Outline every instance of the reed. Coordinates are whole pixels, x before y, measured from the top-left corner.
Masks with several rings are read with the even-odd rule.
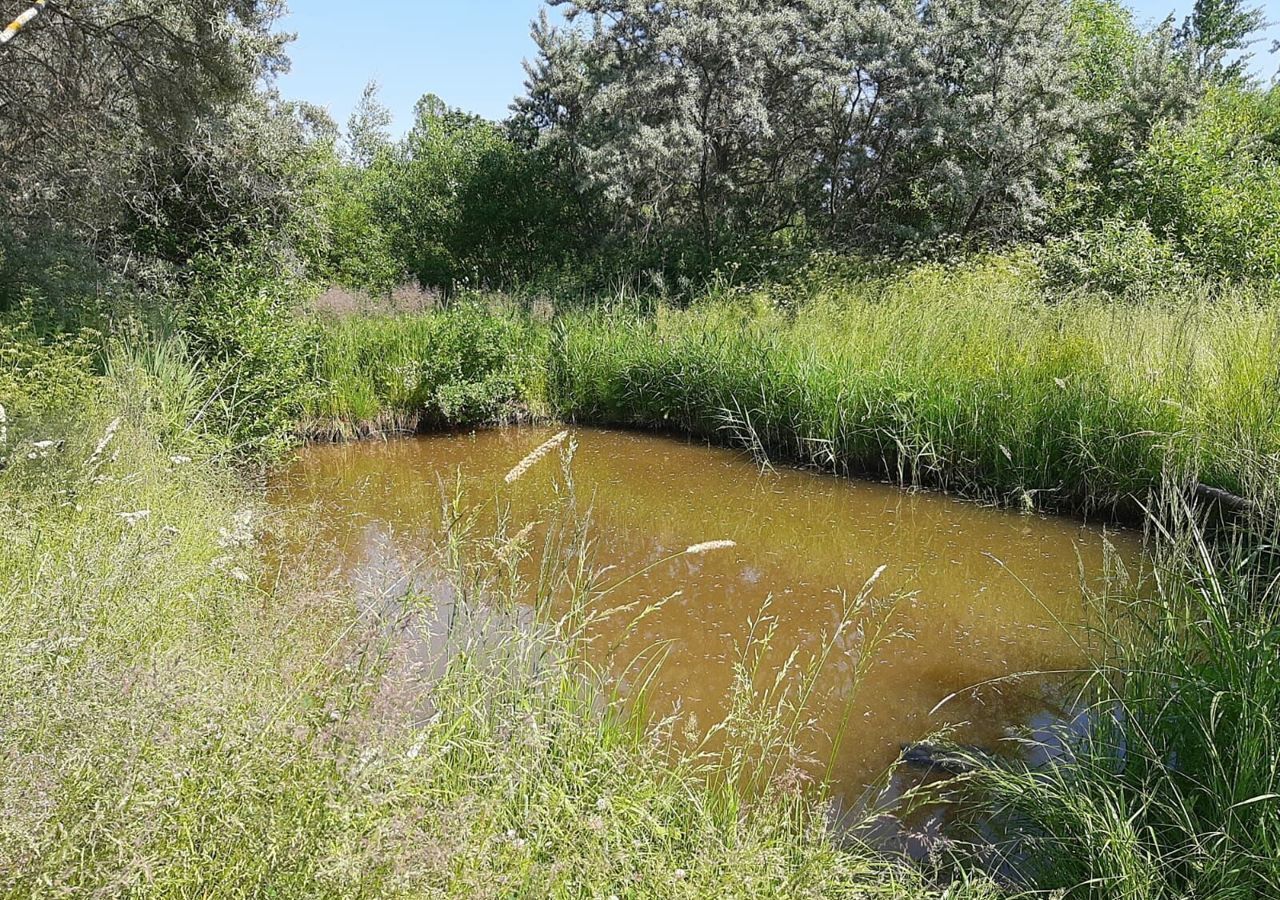
[[[1184,298],[1136,307],[1101,297],[1056,298],[1006,260],[953,269],[921,269],[895,279],[822,285],[798,311],[778,308],[770,291],[650,314],[605,309],[569,314],[557,324],[549,358],[548,388],[551,405],[568,421],[668,429],[743,447],[766,458],[936,488],[1009,505],[1140,519],[1145,500],[1168,479],[1202,482],[1237,494],[1261,489],[1280,478],[1280,307],[1258,294]]]

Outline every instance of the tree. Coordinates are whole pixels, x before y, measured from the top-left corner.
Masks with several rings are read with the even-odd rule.
[[[366,85],[358,102],[348,120],[346,134],[348,158],[359,168],[369,168],[380,154],[386,152],[391,147],[392,141],[389,129],[393,119],[391,112],[378,100],[380,88],[376,81],[370,81]]]
[[[583,230],[576,216],[576,203],[571,187],[546,152],[518,144],[520,132],[449,106],[436,95],[429,94],[418,100],[414,125],[393,152],[385,153],[366,175],[372,183],[376,213],[390,239],[394,254],[421,284],[451,291],[458,285],[501,286],[554,264],[575,247]]]
[[[122,222],[152,221],[158,209],[194,186],[191,179],[214,171],[201,162],[210,144],[236,131],[238,110],[259,102],[256,89],[287,65],[282,49],[287,39],[272,30],[282,7],[279,0],[74,0],[54,5],[0,51],[0,157],[6,161],[0,173],[0,225],[21,238],[46,229],[72,235],[124,263],[135,251],[120,242]],[[217,196],[222,188],[204,184],[200,190]],[[26,4],[9,3],[9,13]]]
[[[724,246],[758,245],[791,228],[817,231],[836,244],[881,244],[949,235],[975,239],[1013,236],[1034,227],[1044,212],[1044,189],[1060,172],[1072,141],[1076,99],[1071,91],[1066,9],[1060,0],[882,0],[670,0],[661,4],[608,0],[549,0],[566,8],[567,28],[550,28],[543,19],[535,29],[540,58],[529,69],[528,93],[519,110],[542,128],[546,142],[568,144],[564,157],[610,203],[619,227],[635,235],[691,235],[709,260]]]
[[[1181,43],[1194,49],[1199,73],[1211,81],[1238,81],[1245,76],[1252,55],[1244,51],[1257,42],[1255,34],[1267,24],[1263,8],[1246,6],[1246,0],[1196,0],[1191,15],[1186,18],[1178,34]],[[1229,63],[1225,60],[1232,52],[1237,56]]]

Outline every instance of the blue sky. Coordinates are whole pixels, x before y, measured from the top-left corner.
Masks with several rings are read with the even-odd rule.
[[[397,132],[409,126],[415,101],[425,92],[437,93],[450,104],[495,119],[502,118],[523,84],[522,60],[535,52],[528,26],[537,15],[542,0],[383,0],[377,3],[329,0],[291,0],[291,12],[281,27],[298,35],[291,49],[292,71],[281,80],[280,89],[286,97],[311,101],[328,108],[339,124],[344,124],[365,83],[372,78],[382,85],[382,99],[396,117]],[[1194,0],[1133,0],[1138,21],[1158,21],[1171,11],[1184,16]],[[1280,39],[1280,28],[1272,27],[1267,42],[1256,47],[1255,66],[1268,75],[1276,71],[1277,58],[1266,54],[1272,39]],[[1260,0],[1272,19],[1280,19],[1280,0]]]

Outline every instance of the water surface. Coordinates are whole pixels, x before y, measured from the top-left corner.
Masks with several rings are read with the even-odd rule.
[[[787,469],[763,471],[746,455],[661,436],[579,428],[572,468],[577,497],[591,502],[596,564],[614,567],[604,581],[617,580],[702,541],[733,540],[734,548],[677,557],[628,582],[609,598],[611,604],[667,602],[629,635],[604,633],[596,645],[617,650],[601,662],[618,671],[645,648],[666,647],[666,658],[653,686],[651,710],[660,715],[676,711],[703,730],[724,716],[736,661],[763,609],[776,630],[758,682],[764,686],[794,649],[805,660],[835,632],[846,603],[883,567],[855,624],[843,631],[813,693],[813,726],[802,739],[810,774],[830,772],[840,792],[855,797],[896,759],[902,746],[952,725],[960,742],[996,749],[1019,727],[1041,725],[1062,715],[1065,701],[1063,676],[1007,678],[1018,673],[1070,671],[1082,664],[1083,581],[1098,580],[1104,569],[1104,542],[1111,541],[1122,558],[1137,556],[1137,539],[1061,519],[1000,511],[938,495]],[[338,549],[339,564],[354,582],[374,583],[407,561],[424,560],[440,529],[441,485],[461,474],[469,499],[489,509],[509,502],[515,528],[544,516],[564,484],[558,458],[550,456],[511,486],[503,475],[553,432],[545,429],[505,429],[356,444],[310,446],[271,485],[272,503],[302,516]],[[876,633],[886,635],[872,656],[867,649]],[[833,756],[833,735],[844,733]]]

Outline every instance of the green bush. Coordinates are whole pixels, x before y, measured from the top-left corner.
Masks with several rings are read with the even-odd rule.
[[[1153,234],[1146,223],[1113,218],[1103,221],[1099,227],[1074,232],[1047,242],[1040,257],[1050,287],[1076,287],[1130,297],[1152,297],[1181,286],[1192,278],[1191,266],[1185,261],[1174,246]]]
[[[35,419],[45,423],[73,413],[90,402],[97,392],[94,375],[102,339],[97,332],[86,330],[72,334],[38,335],[24,317],[10,316],[0,320],[0,405],[4,410],[6,439],[0,447],[0,458],[5,458]],[[41,434],[38,439],[46,439],[49,435]]]
[[[308,380],[306,335],[298,315],[298,304],[307,287],[265,251],[227,249],[194,262],[195,275],[180,298],[180,323],[193,352],[205,361],[209,382],[209,396],[200,424],[228,436],[237,452],[278,451],[286,444],[311,390]]]
[[[1146,219],[1155,233],[1171,239],[1191,263],[1208,274],[1231,278],[1280,279],[1280,85],[1264,93],[1229,86],[1211,92],[1198,116],[1184,126],[1166,123],[1159,126],[1137,164],[1137,183],[1132,190],[1130,204],[1136,215]]]
[[[514,310],[489,308],[470,300],[427,315],[358,317],[317,320],[312,324],[314,347],[309,370],[318,390],[307,402],[302,431],[313,436],[334,437],[445,426],[470,425],[521,418],[540,405],[545,330]]]

